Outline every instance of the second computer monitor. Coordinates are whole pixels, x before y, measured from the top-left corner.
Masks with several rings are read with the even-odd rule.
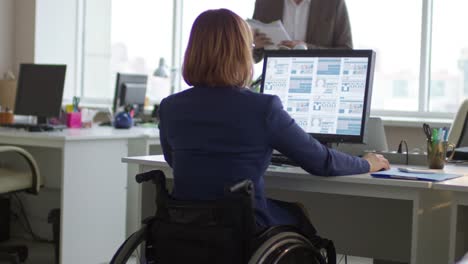
[[[147,79],[147,75],[129,74],[117,73],[115,92],[114,99],[113,107],[113,111],[116,112],[120,106],[136,106],[137,113],[141,112],[143,111],[146,95]]]
[[[373,78],[375,54],[372,50],[275,50],[265,52],[261,91],[266,94],[274,94],[280,98],[286,110],[295,120],[299,126],[323,143],[342,142],[363,142],[366,129],[366,123],[369,115]]]
[[[58,117],[60,113],[66,73],[66,65],[29,64],[21,64],[20,66],[15,105],[15,114],[20,115],[29,115],[38,117],[38,123],[46,123],[46,119],[49,117]]]

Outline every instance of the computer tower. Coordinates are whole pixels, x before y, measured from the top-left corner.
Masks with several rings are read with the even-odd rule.
[[[8,240],[10,237],[10,199],[6,198],[0,197],[0,242]]]

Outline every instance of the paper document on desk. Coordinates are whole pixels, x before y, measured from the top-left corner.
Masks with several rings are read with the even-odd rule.
[[[401,179],[408,180],[412,180],[435,181],[442,181],[459,177],[464,176],[460,174],[455,174],[445,173],[442,171],[438,173],[432,173],[428,174],[420,173],[413,173],[403,172],[394,167],[389,170],[382,171],[371,173],[371,176],[379,178]]]
[[[251,19],[247,19],[246,21],[247,21],[253,30],[257,30],[262,33],[266,34],[266,36],[270,38],[273,43],[273,45],[264,48],[267,49],[277,49],[277,45],[281,42],[285,40],[292,40],[284,27],[284,26],[280,19],[267,24],[259,21]]]

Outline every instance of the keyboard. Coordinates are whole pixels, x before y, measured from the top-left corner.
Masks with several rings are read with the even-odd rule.
[[[98,125],[101,126],[112,126],[112,123],[109,121],[104,121],[106,122],[102,122]]]
[[[14,123],[12,124],[2,124],[0,125],[1,127],[5,127],[19,129],[23,129],[30,132],[37,132],[50,131],[61,130],[67,127],[63,126],[55,126],[43,124],[28,124]]]
[[[271,164],[276,165],[286,165],[295,166],[299,166],[299,164],[298,164],[284,155],[283,154],[273,153],[271,159]]]

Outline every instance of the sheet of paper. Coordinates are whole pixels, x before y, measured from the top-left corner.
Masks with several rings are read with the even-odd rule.
[[[284,27],[283,23],[279,20],[267,24],[257,20],[247,19],[247,21],[251,27],[252,29],[257,30],[262,33],[266,34],[266,36],[270,38],[273,43],[273,46],[268,48],[277,48],[277,45],[281,42],[285,40],[291,40],[290,36],[289,35]]]
[[[464,176],[462,174],[458,174],[444,173],[441,169],[440,173],[427,174],[419,173],[411,173],[403,172],[399,170],[396,168],[390,168],[392,169],[388,170],[376,172],[371,173],[371,176],[375,177],[386,178],[400,179],[413,180],[417,180],[438,181],[442,181],[459,177],[460,177]]]

